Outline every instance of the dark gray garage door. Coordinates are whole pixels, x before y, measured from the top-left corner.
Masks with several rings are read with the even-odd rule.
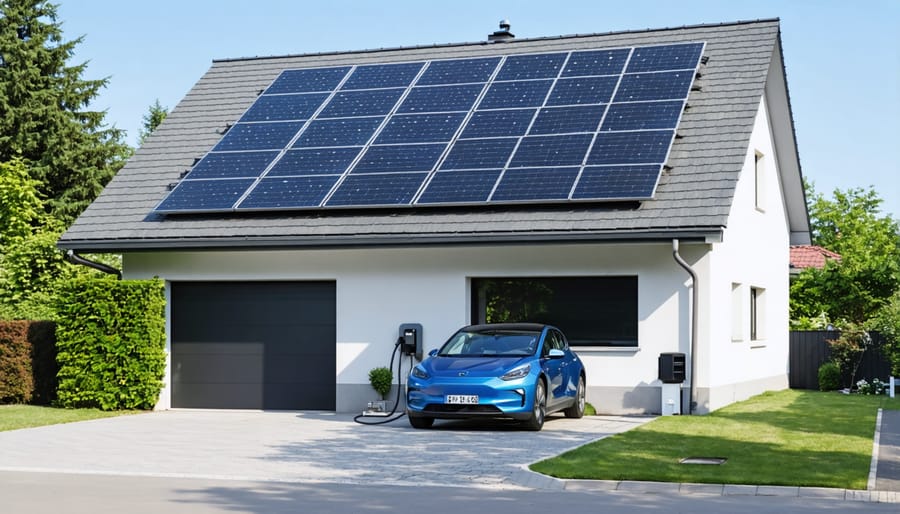
[[[335,283],[331,282],[176,282],[171,287],[172,372],[172,406],[184,408],[223,408],[313,410],[334,410],[336,375]]]

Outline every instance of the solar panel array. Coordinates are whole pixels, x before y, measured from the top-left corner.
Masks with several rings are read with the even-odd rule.
[[[703,42],[670,45],[287,70],[283,71],[218,142],[154,210],[161,213],[212,212],[362,207],[499,204],[652,199],[704,49]]]

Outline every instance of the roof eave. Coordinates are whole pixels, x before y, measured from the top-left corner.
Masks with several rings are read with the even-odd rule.
[[[619,231],[568,233],[522,233],[452,234],[357,235],[316,237],[273,236],[249,236],[222,238],[166,238],[83,240],[71,239],[61,240],[56,244],[60,249],[86,253],[125,253],[141,251],[220,250],[236,249],[243,250],[274,249],[320,249],[374,247],[468,246],[543,244],[633,243],[663,242],[678,239],[683,242],[714,243],[722,241],[723,227],[675,230]]]

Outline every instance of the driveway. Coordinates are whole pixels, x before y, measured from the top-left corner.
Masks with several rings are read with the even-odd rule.
[[[507,489],[530,488],[563,488],[562,482],[527,471],[527,464],[642,424],[652,418],[597,416],[575,420],[551,416],[540,433],[520,431],[503,424],[480,425],[460,422],[438,422],[432,430],[413,430],[405,419],[381,426],[365,426],[354,423],[350,415],[329,413],[172,410],[0,433],[0,470],[223,479],[364,484],[476,486]]]

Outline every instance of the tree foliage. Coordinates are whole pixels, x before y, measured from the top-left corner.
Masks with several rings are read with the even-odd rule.
[[[832,200],[816,193],[809,185],[807,197],[812,199],[810,212],[813,243],[840,254],[841,261],[828,261],[822,270],[811,268],[803,271],[791,285],[791,317],[795,324],[822,316],[835,325],[865,323],[877,314],[900,287],[900,232],[896,221],[880,213],[881,200],[874,190],[852,189],[845,191],[835,190]]]
[[[139,145],[143,145],[145,141],[165,119],[168,114],[168,109],[160,104],[159,100],[157,98],[154,103],[149,108],[148,112],[142,117],[142,126],[139,135]]]
[[[87,80],[82,78],[87,63],[68,65],[81,38],[65,42],[57,15],[57,6],[44,0],[0,0],[0,162],[8,162],[16,158],[24,159],[32,178],[39,183],[38,189],[50,213],[67,225],[96,197],[132,151],[123,141],[124,131],[104,126],[105,112],[87,109],[90,103],[107,83],[107,79]]]
[[[30,235],[35,225],[39,224],[43,218],[43,205],[36,191],[38,182],[30,178],[24,162],[20,159],[15,159],[10,162],[0,162],[0,256],[10,242]]]

